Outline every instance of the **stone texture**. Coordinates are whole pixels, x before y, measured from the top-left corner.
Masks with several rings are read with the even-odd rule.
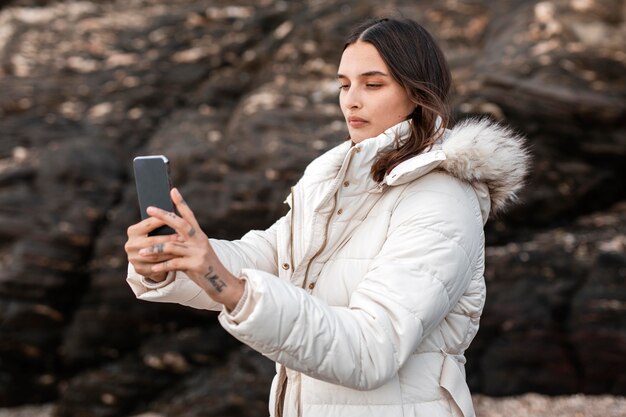
[[[626,272],[624,252],[626,241],[626,204],[620,203],[606,211],[581,217],[571,225],[536,234],[531,240],[488,248],[486,279],[489,293],[479,335],[468,351],[468,372],[473,389],[495,395],[510,395],[531,391],[555,394],[582,392],[623,394],[625,376],[616,370],[621,368],[621,348],[626,345],[626,334],[623,327],[626,317],[624,280]]]
[[[600,396],[587,396],[579,394],[571,396],[565,396],[551,397],[532,393],[519,396],[504,398],[493,398],[478,394],[473,397],[475,407],[478,415],[485,417],[502,417],[507,416],[528,417],[540,415],[548,415],[552,417],[569,417],[573,415],[581,417],[622,417],[626,412],[626,397],[614,397],[606,395]],[[0,409],[0,417],[53,417],[55,409],[54,405],[49,404],[41,406],[26,406],[9,409]],[[167,414],[156,412],[145,412],[132,417],[165,417]],[[264,412],[258,415],[266,415]]]
[[[372,15],[400,13],[422,22],[442,44],[451,66],[457,91],[451,106],[456,117],[485,116],[509,123],[529,137],[535,161],[520,207],[489,223],[486,231],[488,299],[479,334],[468,352],[468,379],[473,390],[491,395],[601,393],[626,394],[626,380],[617,370],[625,368],[625,230],[626,76],[623,46],[626,35],[622,1],[517,0],[489,1],[339,1],[113,0],[101,2],[15,0],[0,2],[0,348],[0,407],[51,401],[58,416],[187,415],[263,415],[272,364],[236,344],[217,327],[214,314],[178,306],[137,302],[125,283],[125,229],[139,218],[130,164],[135,155],[162,153],[170,158],[172,176],[209,236],[235,239],[252,228],[265,228],[286,211],[283,200],[309,161],[348,136],[337,103],[336,68],[345,36],[352,25]],[[508,406],[486,400],[477,407],[487,415],[510,415],[515,408],[534,410],[532,403],[560,413],[543,397],[521,397]],[[587,397],[572,397],[570,405],[592,403]]]

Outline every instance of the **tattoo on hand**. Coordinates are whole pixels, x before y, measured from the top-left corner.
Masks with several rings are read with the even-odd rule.
[[[155,244],[152,248],[152,253],[163,253],[164,251],[164,243],[157,243],[159,244]]]
[[[189,237],[193,237],[194,236],[196,232],[194,228],[192,226],[188,232]]]
[[[208,271],[205,275],[204,278],[214,287],[217,292],[222,292],[222,289],[226,287],[227,285],[218,276],[214,274],[213,268],[210,265]]]

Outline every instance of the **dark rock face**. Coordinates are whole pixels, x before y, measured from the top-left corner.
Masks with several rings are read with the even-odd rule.
[[[622,3],[618,1],[503,1],[415,2],[335,1],[286,2],[153,0],[88,2],[22,1],[0,2],[0,267],[0,407],[55,400],[58,416],[119,416],[150,411],[164,415],[265,415],[273,364],[236,343],[217,326],[214,313],[172,305],[138,302],[124,281],[126,228],[139,219],[131,167],[134,155],[163,153],[170,159],[172,176],[209,236],[235,239],[252,228],[265,228],[286,211],[283,200],[310,160],[348,137],[337,101],[335,74],[344,40],[352,26],[370,16],[399,12],[424,24],[440,42],[451,64],[457,93],[452,106],[457,119],[480,114],[503,120],[529,136],[535,165],[520,205],[504,216],[489,223],[486,231],[488,296],[480,331],[468,353],[467,378],[474,391],[498,396],[533,391],[550,394],[582,392],[626,394],[626,379],[618,371],[626,365],[625,207],[626,81]]]
[[[621,349],[624,345],[623,323],[625,318],[626,293],[623,284],[626,273],[624,254],[626,239],[626,205],[621,203],[606,211],[582,217],[569,226],[536,234],[532,240],[488,248],[487,261],[490,266],[486,275],[489,295],[477,340],[468,351],[468,372],[474,385],[493,395],[503,395],[528,391],[558,394],[578,392],[623,394],[625,377],[619,373]]]

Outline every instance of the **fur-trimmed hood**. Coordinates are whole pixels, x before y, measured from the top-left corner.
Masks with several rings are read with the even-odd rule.
[[[476,187],[487,186],[490,200],[490,214],[494,215],[502,212],[509,204],[517,199],[517,194],[523,186],[531,163],[531,157],[525,143],[525,138],[511,129],[486,119],[468,119],[459,123],[452,129],[446,131],[442,140],[430,150],[401,163],[387,175],[384,181],[387,185],[399,185],[416,179],[435,169],[443,170],[455,177],[470,183]],[[404,136],[409,125],[403,126],[403,122],[384,134],[388,137],[398,134]]]
[[[489,121],[485,119],[479,120],[468,119],[458,124],[450,131],[442,145],[442,149],[446,156],[446,160],[442,162],[441,168],[456,177],[472,183],[484,183],[488,188],[491,201],[491,209],[492,215],[500,212],[511,202],[516,201],[518,193],[524,184],[525,178],[531,166],[531,156],[527,148],[525,138],[509,128]]]

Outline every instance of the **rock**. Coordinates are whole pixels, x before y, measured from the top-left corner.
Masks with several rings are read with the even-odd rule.
[[[0,408],[0,417],[52,417],[55,408],[54,404],[44,404],[46,405],[25,406],[10,408]]]
[[[105,364],[97,369],[91,369],[79,374],[63,384],[60,401],[55,413],[58,417],[81,416],[112,416],[127,415],[136,407],[138,398],[148,399],[163,397],[161,391],[169,389],[179,381],[196,372],[215,374],[215,370],[237,345],[213,320],[213,325],[205,320],[202,328],[188,328],[177,333],[155,336],[141,345],[137,355],[130,354]]]
[[[560,0],[518,2],[506,11],[505,5],[491,7],[492,22],[475,25],[483,29],[480,56],[473,60],[472,70],[467,70],[456,101],[459,116],[488,113],[497,119],[503,119],[530,136],[535,162],[528,186],[521,195],[523,204],[512,210],[505,221],[497,221],[488,226],[490,244],[502,244],[527,227],[554,227],[574,220],[577,216],[605,209],[624,199],[626,173],[622,162],[626,153],[626,79],[622,49],[624,35],[619,25],[614,24],[615,16],[621,16],[621,2],[575,2]],[[467,7],[472,18],[477,20],[484,12],[484,6]]]
[[[588,417],[620,417],[626,412],[626,397],[612,397],[607,395],[599,396],[587,396],[579,394],[570,396],[561,396],[553,397],[531,393],[523,395],[504,398],[495,398],[478,395],[473,396],[474,403],[477,415],[488,417],[513,416],[520,417],[527,417],[541,415],[548,415],[552,417],[566,417],[577,415]]]
[[[14,217],[3,233],[13,240],[13,244],[3,248],[3,255],[8,262],[0,274],[0,335],[2,339],[0,369],[8,375],[0,383],[0,402],[7,405],[18,404],[25,400],[47,401],[55,397],[59,357],[57,350],[70,317],[78,306],[80,297],[88,286],[85,266],[89,260],[99,226],[120,188],[121,174],[117,160],[108,148],[86,140],[82,142],[68,141],[54,147],[53,151],[33,157],[32,165],[37,168],[37,176],[34,183],[29,184],[30,192],[7,192],[6,197],[8,210]]]
[[[134,358],[128,358],[108,365],[102,368],[86,372],[75,377],[65,386],[61,388],[61,398],[55,411],[56,417],[75,416],[104,417],[126,415],[134,408],[136,399],[157,393],[172,382],[172,378],[169,374],[150,368]]]
[[[179,415],[183,414],[191,416],[260,416],[268,414],[267,401],[270,385],[275,372],[274,363],[245,347],[233,353],[227,363],[220,367],[212,369],[204,368],[194,373],[170,389],[163,392],[161,396],[146,408],[161,415]]]
[[[618,210],[580,220],[584,226],[600,234],[592,255],[593,262],[585,282],[571,300],[571,318],[569,322],[569,329],[577,360],[581,364],[583,379],[581,383],[582,391],[594,394],[607,393],[623,393],[626,388],[626,377],[623,372],[614,372],[622,367],[623,347],[626,343],[626,335],[623,330],[626,319],[626,290],[623,285],[626,277],[626,205],[621,204]],[[598,229],[607,231],[601,234],[597,232]]]
[[[623,288],[626,223],[626,206],[622,202],[608,211],[581,217],[576,223],[570,226],[536,234],[531,240],[488,249],[486,279],[489,292],[480,331],[468,352],[468,379],[475,391],[497,396],[518,394],[530,390],[554,395],[579,392],[595,394],[602,392],[622,393],[624,378],[614,370],[621,367],[622,348],[626,343],[624,332],[620,331],[626,317],[624,307],[626,293]]]

